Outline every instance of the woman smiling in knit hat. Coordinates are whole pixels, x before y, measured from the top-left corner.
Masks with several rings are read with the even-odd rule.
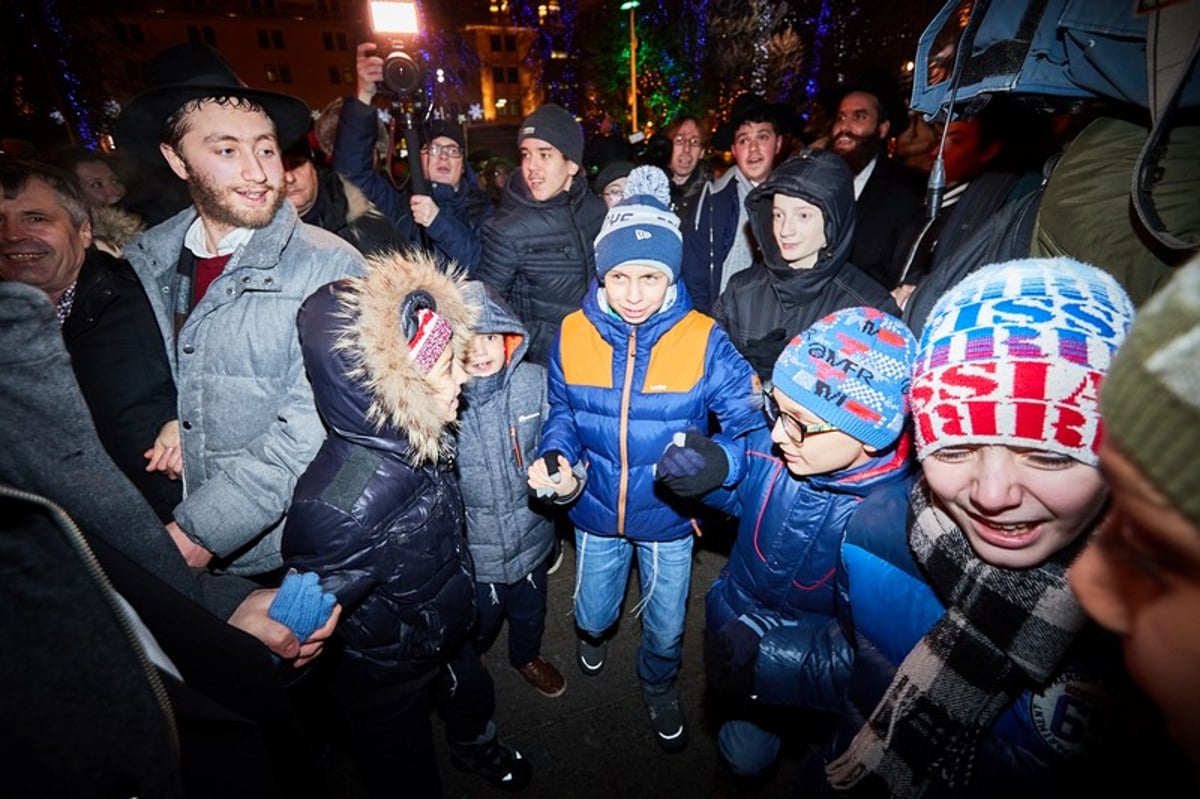
[[[831,749],[839,755],[825,770],[830,786],[854,796],[1060,796],[1068,794],[1169,795],[1173,778],[1148,710],[1124,674],[1114,640],[1089,622],[1066,582],[1066,572],[1103,516],[1108,491],[1096,457],[1102,436],[1098,400],[1101,383],[1133,317],[1133,305],[1115,280],[1098,269],[1065,258],[1016,261],[984,267],[938,300],[920,340],[910,393],[917,452],[924,474],[910,496],[908,548],[864,534],[848,537],[842,551],[858,652],[847,692],[850,703]]]

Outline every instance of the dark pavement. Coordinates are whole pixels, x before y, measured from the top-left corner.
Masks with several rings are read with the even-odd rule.
[[[573,546],[567,546],[562,567],[549,578],[548,620],[542,655],[559,667],[568,681],[566,693],[555,700],[540,695],[507,662],[505,630],[485,658],[495,682],[497,698],[496,721],[502,741],[520,750],[535,768],[532,783],[516,795],[497,790],[476,776],[457,771],[449,762],[440,721],[435,720],[435,739],[447,798],[508,796],[610,799],[617,797],[795,797],[796,776],[801,754],[798,747],[785,747],[779,763],[765,782],[752,786],[737,784],[719,773],[715,733],[720,721],[716,707],[705,697],[702,656],[705,593],[725,562],[729,544],[701,537],[695,550],[682,673],[678,682],[691,740],[686,750],[670,755],[658,748],[641,701],[635,659],[641,631],[639,619],[629,615],[637,599],[637,575],[631,575],[623,614],[602,674],[585,677],[575,664],[575,634],[571,612],[574,577]],[[352,773],[335,776],[338,797],[358,797]],[[398,797],[403,797],[403,775],[397,773]]]

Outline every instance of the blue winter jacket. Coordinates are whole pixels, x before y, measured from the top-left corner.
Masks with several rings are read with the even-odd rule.
[[[748,612],[785,621],[762,638],[755,668],[755,693],[762,702],[836,711],[853,655],[836,619],[835,576],[843,535],[851,523],[903,540],[905,534],[904,515],[911,478],[909,437],[903,437],[896,447],[853,469],[801,478],[792,475],[774,450],[768,430],[753,432],[747,441],[747,474],[733,492],[711,492],[704,501],[740,517],[738,533],[726,566],[706,595],[706,623],[710,632]]]
[[[343,103],[332,160],[334,169],[364,193],[381,212],[397,226],[400,234],[412,243],[432,251],[444,270],[451,261],[473,270],[479,261],[481,250],[480,230],[492,207],[469,163],[465,165],[458,187],[442,183],[430,183],[430,196],[440,209],[431,226],[423,229],[413,221],[410,206],[411,192],[398,190],[385,175],[374,168],[374,151],[377,132],[376,110],[352,97],[346,97]]]
[[[1023,692],[981,736],[972,766],[970,784],[952,789],[934,784],[926,795],[932,797],[1061,797],[1069,795],[1142,796],[1185,796],[1171,787],[1182,785],[1177,763],[1148,704],[1127,677],[1115,638],[1092,625],[1080,634],[1056,676],[1044,690]],[[947,610],[911,555],[907,539],[875,526],[855,524],[848,529],[842,552],[845,577],[839,577],[844,626],[856,646],[856,657],[848,681],[840,725],[825,754],[825,761],[843,752],[881,700],[902,661]],[[811,773],[804,779],[815,795],[824,782],[823,774]]]
[[[695,307],[704,313],[710,313],[721,292],[721,280],[725,261],[739,232],[738,227],[742,202],[736,173],[738,169],[735,165],[717,180],[708,182],[695,204],[695,219],[682,220],[683,248],[681,279],[692,296]]]
[[[630,325],[600,304],[603,290],[593,281],[581,309],[567,316],[551,354],[549,383],[550,415],[543,432],[541,453],[558,449],[572,465],[583,461],[588,469],[584,490],[569,514],[576,526],[591,533],[649,541],[673,541],[692,534],[694,526],[681,502],[655,481],[654,467],[675,433],[691,428],[710,434],[709,416],[715,414],[722,431],[713,438],[724,448],[731,465],[725,486],[737,484],[744,471],[744,435],[764,423],[756,401],[754,372],[713,319],[695,311],[685,288],[677,283],[675,300],[641,325]]]

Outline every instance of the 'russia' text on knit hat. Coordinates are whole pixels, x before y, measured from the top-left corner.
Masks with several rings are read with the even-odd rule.
[[[595,259],[597,272],[601,280],[608,271],[620,265],[634,263],[660,269],[668,275],[673,283],[679,278],[682,260],[682,238],[679,219],[670,209],[669,182],[665,173],[657,167],[640,166],[629,173],[622,200],[608,212],[595,241]]]
[[[1143,306],[1116,358],[1101,390],[1101,405],[1108,435],[1119,451],[1133,461],[1159,492],[1192,523],[1200,527],[1200,472],[1195,465],[1200,446],[1200,259],[1194,259]]]
[[[892,445],[902,432],[908,412],[909,377],[916,350],[916,340],[902,321],[878,309],[863,306],[841,309],[823,318],[792,339],[776,361],[773,374],[774,388],[818,417],[866,445],[882,450]]]
[[[518,135],[518,146],[528,138],[536,138],[547,142],[562,152],[566,159],[580,165],[583,163],[584,138],[582,128],[571,113],[557,104],[549,103],[539,107],[522,122]]]
[[[920,340],[911,393],[918,459],[923,459],[945,447],[969,445],[1003,445],[1059,452],[1094,467],[1101,436],[1099,386],[1134,317],[1133,305],[1120,285],[1107,273],[1071,258],[1024,259],[988,266],[970,275],[940,298],[930,314]]]

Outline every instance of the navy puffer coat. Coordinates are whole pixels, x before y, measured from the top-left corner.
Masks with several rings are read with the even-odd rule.
[[[465,532],[462,499],[453,466],[453,442],[432,399],[433,389],[407,356],[398,309],[410,290],[425,289],[437,300],[437,311],[453,323],[455,348],[461,356],[469,339],[472,315],[451,278],[439,272],[430,256],[374,262],[368,278],[331,283],[310,296],[301,309],[298,322],[304,360],[328,437],[298,483],[283,535],[283,552],[287,566],[320,574],[323,589],[336,595],[344,610],[336,633],[344,640],[347,660],[366,680],[394,684],[428,678],[467,637],[475,615],[475,585]]]

